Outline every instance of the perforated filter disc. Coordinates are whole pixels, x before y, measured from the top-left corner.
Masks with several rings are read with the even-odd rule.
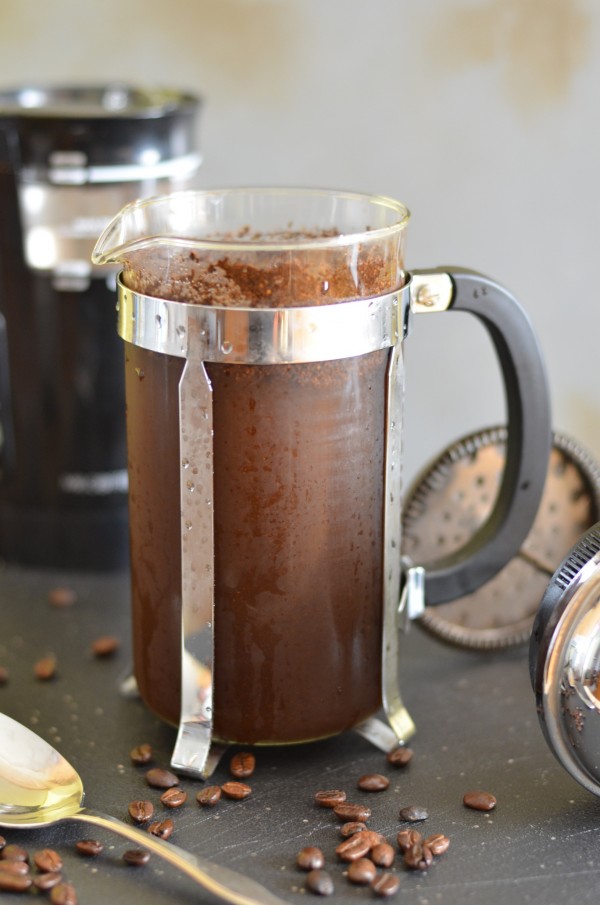
[[[441,639],[461,647],[477,649],[496,649],[525,643],[529,638],[534,618],[551,576],[579,537],[600,519],[600,468],[589,454],[567,435],[554,433],[545,487],[535,522],[520,551],[502,570],[476,591],[454,601],[425,609],[420,625]],[[425,469],[407,493],[403,515],[403,553],[417,564],[432,568],[437,560],[460,549],[476,532],[489,515],[498,492],[504,466],[507,434],[505,427],[493,427],[460,439]]]

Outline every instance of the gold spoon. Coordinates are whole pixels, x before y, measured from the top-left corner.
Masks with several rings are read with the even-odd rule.
[[[81,807],[84,793],[81,779],[72,766],[49,744],[30,730],[4,714],[0,714],[0,827],[31,829],[53,824],[63,820],[75,820],[93,824],[116,833],[162,858],[189,876],[218,899],[236,905],[286,905],[283,901],[256,882],[236,872],[184,851],[118,819]]]

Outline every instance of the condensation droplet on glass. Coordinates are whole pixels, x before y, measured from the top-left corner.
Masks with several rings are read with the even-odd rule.
[[[181,463],[183,467],[183,468],[187,469],[189,467],[190,463],[188,458],[184,458]]]
[[[145,374],[142,368],[136,367],[135,372],[138,377],[140,381],[144,379],[145,375]]]
[[[186,485],[187,489],[191,492],[193,492],[195,489],[195,484],[193,481],[189,480]]]
[[[206,407],[201,407],[200,410],[201,415],[204,420],[208,420],[209,416],[209,415],[208,411]]]
[[[188,521],[185,522],[185,527],[187,531],[190,531],[192,528],[192,522],[188,520]]]
[[[221,350],[224,355],[227,355],[231,353],[233,349],[233,345],[230,341],[226,340],[224,340],[221,344]]]

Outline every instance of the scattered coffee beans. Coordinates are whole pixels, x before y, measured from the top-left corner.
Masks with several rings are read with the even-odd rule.
[[[415,805],[413,805],[402,808],[399,813],[400,820],[411,822],[416,822],[426,820],[429,816],[428,811],[423,807]]]
[[[62,874],[59,872],[45,872],[32,877],[33,883],[34,886],[41,891],[48,891],[63,881]]]
[[[348,837],[358,832],[364,831],[368,828],[365,823],[358,821],[351,821],[343,824],[340,828],[340,834],[344,837]]]
[[[366,822],[371,816],[371,809],[365,806],[345,802],[335,806],[333,810],[337,817],[345,821],[353,821]]]
[[[315,793],[314,799],[316,804],[322,807],[329,808],[334,808],[346,801],[346,792],[342,790],[328,790],[326,791],[319,791]]]
[[[448,850],[450,843],[449,837],[439,833],[438,834],[434,834],[426,838],[422,843],[431,851],[434,856],[438,856],[443,854]]]
[[[0,854],[0,859],[5,860],[23,861],[28,863],[29,859],[28,852],[23,848],[15,844],[6,844],[3,848]]]
[[[32,886],[32,878],[28,875],[19,875],[4,871],[0,871],[0,891],[13,892],[24,892]]]
[[[72,605],[76,602],[77,596],[73,589],[69,587],[64,587],[60,586],[51,590],[48,595],[48,602],[53,606],[59,608],[67,607]]]
[[[397,875],[390,873],[383,873],[374,880],[372,884],[373,893],[381,897],[389,897],[396,894],[400,885],[400,880]]]
[[[87,857],[95,857],[102,853],[103,849],[103,844],[97,840],[87,839],[77,841],[75,848],[80,855]]]
[[[164,840],[169,839],[174,830],[174,823],[170,818],[164,819],[166,820],[152,822],[148,827],[148,832]]]
[[[198,792],[196,798],[199,804],[204,807],[214,807],[221,798],[221,787],[214,785],[204,787]]]
[[[133,763],[137,765],[144,765],[148,763],[152,760],[153,754],[152,748],[149,744],[145,743],[133,748],[130,752],[130,758]]]
[[[114,636],[100,636],[92,642],[91,649],[93,656],[100,658],[106,658],[114,655],[120,647],[120,640]]]
[[[404,852],[404,863],[407,868],[414,870],[419,870],[424,871],[430,866],[433,860],[433,856],[430,849],[421,842],[420,841]]]
[[[422,835],[417,830],[411,829],[403,829],[397,835],[397,842],[401,851],[406,851],[416,844],[422,842]]]
[[[356,885],[370,885],[376,877],[377,871],[376,867],[373,861],[367,858],[361,858],[350,863],[347,873],[349,881]]]
[[[75,888],[71,884],[63,882],[53,887],[50,893],[50,902],[54,905],[77,905],[78,900]]]
[[[57,660],[55,656],[49,655],[37,661],[34,665],[34,674],[35,678],[41,681],[47,681],[52,679],[55,677],[57,668]]]
[[[52,872],[59,872],[63,866],[63,862],[61,857],[56,851],[46,848],[35,853],[33,859],[35,864],[39,871],[43,873]]]
[[[181,807],[187,800],[187,794],[184,790],[174,787],[164,791],[160,797],[160,800],[163,805],[170,809],[176,809]]]
[[[242,779],[250,777],[254,772],[256,763],[254,755],[249,752],[238,752],[232,758],[230,764],[230,769],[231,775],[238,779]]]
[[[146,782],[150,787],[158,789],[167,789],[179,785],[179,778],[173,773],[168,770],[160,768],[152,768],[145,773]]]
[[[242,800],[246,798],[251,794],[252,790],[250,786],[244,783],[235,781],[231,781],[223,784],[221,788],[222,793],[227,797],[234,800]]]
[[[127,850],[123,855],[123,861],[127,864],[135,867],[142,866],[148,863],[150,856],[149,852],[139,849]]]
[[[331,876],[324,869],[316,869],[309,872],[306,881],[306,888],[313,894],[324,896],[332,895],[334,892],[334,885]]]
[[[380,867],[387,868],[391,867],[395,859],[395,852],[391,845],[387,843],[380,843],[371,848],[370,857],[374,864]]]
[[[391,750],[387,755],[387,760],[389,764],[395,767],[404,767],[412,760],[414,752],[409,748],[400,746]]]
[[[128,809],[130,815],[133,821],[139,824],[147,822],[154,816],[154,806],[150,801],[144,800],[135,800],[130,803]]]
[[[25,861],[20,861],[2,860],[0,863],[0,870],[9,873],[17,875],[24,875],[29,874],[30,870],[29,864]]]
[[[346,839],[336,847],[335,851],[337,856],[342,860],[346,862],[351,862],[364,857],[368,854],[371,848],[371,840],[367,837],[365,832],[354,834]]]
[[[387,777],[381,774],[367,774],[360,777],[358,781],[358,788],[363,791],[375,792],[384,791],[389,787],[390,781]]]
[[[324,865],[325,861],[323,853],[319,848],[312,846],[307,846],[300,851],[297,856],[296,861],[297,866],[302,870],[309,871],[315,869],[321,869]]]
[[[483,791],[470,791],[465,794],[463,798],[464,805],[469,808],[480,811],[489,811],[495,808],[497,800],[493,794]]]

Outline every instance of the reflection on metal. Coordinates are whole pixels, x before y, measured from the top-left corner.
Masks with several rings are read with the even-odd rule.
[[[184,368],[179,387],[181,532],[182,615],[181,710],[179,730],[171,762],[175,769],[194,776],[207,775],[207,766],[212,738],[213,706],[214,542],[213,507],[213,429],[212,388],[203,363],[189,360]]]

